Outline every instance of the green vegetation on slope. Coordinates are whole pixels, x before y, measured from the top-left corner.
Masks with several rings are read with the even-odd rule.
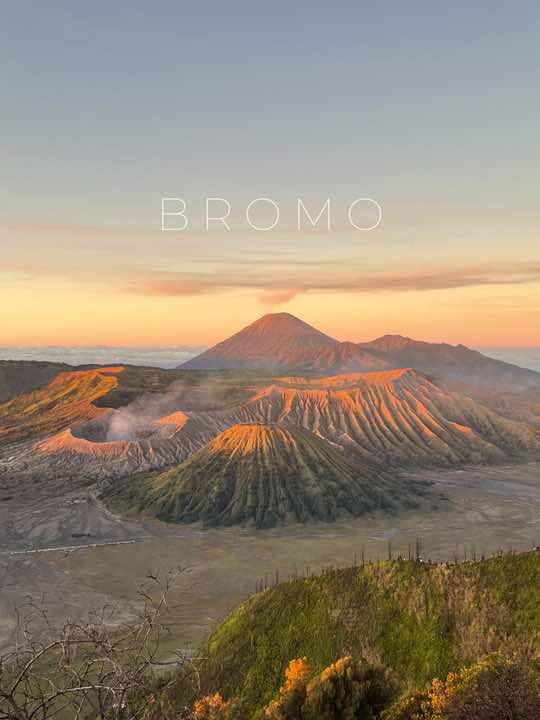
[[[395,561],[329,572],[321,576],[291,581],[256,595],[234,611],[213,634],[201,650],[201,685],[204,692],[219,692],[239,703],[242,717],[250,718],[276,696],[286,667],[292,658],[306,657],[313,672],[320,672],[346,654],[389,666],[404,690],[424,687],[429,682],[493,652],[538,651],[540,635],[540,552],[526,554],[500,557],[473,564],[431,566],[409,561]]]
[[[493,654],[480,661],[455,673],[449,673],[445,679],[435,678],[426,690],[418,690],[396,699],[398,689],[390,674],[383,667],[355,660],[349,656],[343,657],[320,673],[312,677],[306,657],[292,660],[285,672],[285,679],[278,696],[262,711],[256,713],[256,717],[271,720],[532,720],[540,717],[540,674],[538,664],[517,658],[507,659],[498,654]],[[226,701],[219,692],[196,701],[192,717],[196,720],[237,720],[240,712],[235,701]]]
[[[253,524],[258,527],[271,527],[292,520],[302,522],[312,519],[332,522],[343,510],[355,516],[378,510],[393,510],[405,505],[412,507],[417,495],[427,491],[422,484],[396,478],[361,461],[359,456],[336,447],[305,429],[288,426],[252,423],[236,425],[226,430],[204,448],[173,469],[152,475],[143,475],[111,486],[104,496],[120,509],[152,514],[164,521],[191,523],[200,521],[208,525]]]

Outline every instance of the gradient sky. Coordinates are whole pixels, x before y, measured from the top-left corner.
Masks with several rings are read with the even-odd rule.
[[[0,81],[2,89],[0,176],[0,321],[2,345],[210,345],[268,311],[288,310],[340,339],[365,340],[388,332],[472,345],[540,345],[540,166],[538,130],[540,123],[540,5],[536,2],[303,2],[129,2],[5,2],[0,31]],[[346,224],[346,205],[361,195],[376,198],[385,211],[381,226],[371,233],[353,232]],[[272,197],[281,207],[281,225],[268,234],[250,231],[242,217],[248,202],[258,196]],[[314,210],[330,195],[335,212],[332,232],[295,231],[297,196]],[[161,233],[161,196],[181,196],[189,203],[190,232]],[[203,230],[204,197],[225,196],[232,203],[231,232]]]

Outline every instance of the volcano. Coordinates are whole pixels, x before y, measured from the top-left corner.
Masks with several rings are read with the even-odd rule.
[[[532,391],[540,398],[540,373],[494,359],[461,345],[422,342],[398,335],[386,335],[370,342],[358,343],[338,341],[288,313],[267,314],[239,332],[181,366],[182,369],[238,369],[287,374],[294,373],[313,373],[328,375],[389,369],[412,368],[427,374],[450,389],[462,391],[466,394],[509,391],[515,394]],[[475,396],[485,401],[485,397],[481,394]]]
[[[94,406],[116,391],[123,374],[118,368],[61,375],[45,389],[19,398],[15,407],[10,403],[0,407],[0,442],[5,441],[10,448],[0,459],[0,477],[64,477],[81,481],[120,478],[139,472],[157,471],[183,462],[229,428],[239,424],[260,424],[281,425],[307,431],[332,444],[360,456],[365,464],[387,468],[454,467],[461,464],[503,462],[538,452],[540,446],[533,430],[527,423],[513,421],[460,393],[447,391],[413,369],[406,369],[316,377],[287,376],[254,386],[250,383],[232,393],[235,401],[211,410],[177,410],[163,415],[136,417],[130,433],[111,434],[111,429],[132,415],[127,410]],[[156,403],[155,407],[165,407],[168,403]],[[223,389],[219,386],[215,390],[219,395]]]
[[[245,369],[276,373],[296,371],[301,372],[313,371],[323,373],[358,371],[390,367],[384,359],[369,353],[353,343],[347,342],[342,343],[323,333],[301,320],[287,313],[277,313],[264,316],[231,337],[182,365],[181,369]]]
[[[494,360],[463,346],[423,343],[399,336],[386,336],[362,345],[338,341],[287,313],[266,316],[187,364],[187,367],[244,368],[239,370],[165,370],[116,366],[61,372],[49,384],[0,404],[0,478],[65,478],[72,482],[120,479],[141,472],[151,473],[183,463],[226,430],[237,424],[277,424],[306,431],[361,458],[364,464],[388,468],[454,467],[461,464],[503,462],[537,454],[540,448],[540,374]]]
[[[342,513],[357,516],[378,510],[393,511],[400,507],[414,505],[414,498],[425,492],[425,487],[418,483],[405,482],[362,462],[359,457],[336,446],[301,428],[282,425],[252,423],[235,425],[222,433],[205,447],[175,468],[159,474],[140,476],[112,486],[106,494],[105,498],[117,508],[150,514],[168,522],[190,523],[201,522],[205,525],[253,525],[260,528],[268,528],[288,522],[333,521]]]
[[[251,400],[236,409],[234,413],[237,422],[261,422],[282,423],[302,427],[344,447],[352,447],[368,461],[386,465],[417,467],[455,466],[464,463],[499,462],[538,450],[539,445],[532,430],[523,424],[508,420],[464,395],[443,390],[423,374],[409,368],[404,369],[313,378],[286,377],[263,389]]]

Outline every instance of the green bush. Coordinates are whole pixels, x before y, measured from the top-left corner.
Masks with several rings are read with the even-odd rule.
[[[273,720],[374,720],[379,717],[382,710],[389,704],[396,692],[383,668],[355,661],[349,656],[340,659],[310,681],[307,680],[307,671],[291,681],[291,668],[295,668],[295,663],[303,663],[303,668],[307,669],[307,661],[292,661],[287,672],[287,681],[281,689],[279,699],[269,704],[264,712],[264,717]]]

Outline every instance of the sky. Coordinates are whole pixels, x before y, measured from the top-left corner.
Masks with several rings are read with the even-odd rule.
[[[20,1],[4,4],[0,40],[1,111],[0,116],[0,344],[4,346],[209,346],[268,312],[288,311],[337,338],[361,341],[389,333],[483,347],[540,347],[540,173],[538,128],[540,124],[540,7],[537,2],[311,2],[85,3]],[[374,198],[383,210],[380,224],[373,231],[357,230],[348,223],[347,209],[356,198]],[[246,222],[246,206],[258,197],[271,198],[279,208],[279,222],[272,231],[256,231]],[[186,201],[187,230],[162,232],[161,198],[178,197]],[[296,224],[298,196],[314,216],[331,197],[331,229]],[[219,221],[204,225],[205,198],[222,197],[230,203],[229,232]],[[372,224],[374,206],[362,202],[357,224]],[[270,222],[258,203],[255,223]]]

